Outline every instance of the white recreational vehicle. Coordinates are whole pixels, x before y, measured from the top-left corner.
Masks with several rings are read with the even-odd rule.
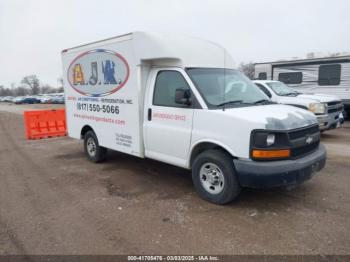
[[[318,93],[334,95],[342,99],[345,109],[349,116],[350,110],[350,55],[346,56],[332,57],[307,59],[260,63],[255,64],[255,78],[261,80],[277,80],[282,82],[302,93]]]

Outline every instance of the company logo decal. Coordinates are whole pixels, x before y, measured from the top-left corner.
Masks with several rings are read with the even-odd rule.
[[[313,138],[310,136],[308,137],[307,138],[305,142],[307,143],[305,144],[311,144],[313,142]]]
[[[81,54],[73,60],[68,69],[68,76],[67,76],[69,83],[73,89],[82,94],[88,96],[103,96],[111,94],[121,89],[126,83],[129,77],[129,66],[124,57],[114,51],[103,49],[96,49]]]

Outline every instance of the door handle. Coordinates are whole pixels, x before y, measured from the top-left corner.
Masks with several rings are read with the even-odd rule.
[[[148,108],[148,121],[151,121],[152,119],[152,109],[150,108]]]

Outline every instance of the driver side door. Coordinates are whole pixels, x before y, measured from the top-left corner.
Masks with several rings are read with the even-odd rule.
[[[185,167],[187,162],[189,148],[191,143],[192,125],[192,121],[194,112],[193,105],[179,104],[175,102],[176,89],[185,89],[193,97],[189,83],[189,79],[186,73],[181,69],[173,69],[154,69],[153,76],[150,87],[146,104],[147,115],[144,123],[145,137],[145,155],[150,158],[176,165]]]

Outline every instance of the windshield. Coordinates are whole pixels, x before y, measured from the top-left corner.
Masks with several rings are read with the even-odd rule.
[[[298,92],[289,87],[285,84],[282,82],[269,82],[267,83],[266,83],[276,94],[281,96],[290,95],[297,95],[298,93]]]
[[[192,68],[187,70],[189,75],[208,105],[208,107],[218,107],[226,105],[237,105],[252,104],[268,100],[270,99],[254,84],[244,75],[237,70],[229,69],[207,68]]]

